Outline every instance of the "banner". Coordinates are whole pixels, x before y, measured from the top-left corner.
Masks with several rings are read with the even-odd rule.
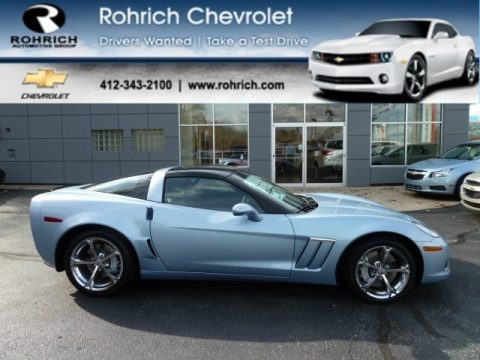
[[[0,74],[4,83],[0,95],[3,102],[43,101],[90,102],[129,99],[133,101],[187,101],[198,100],[266,102],[274,98],[280,101],[359,102],[389,102],[472,103],[478,101],[478,0],[460,0],[453,8],[451,2],[419,3],[412,0],[387,5],[381,1],[362,3],[344,0],[335,2],[279,1],[246,1],[236,4],[217,1],[188,1],[176,2],[136,1],[69,2],[60,0],[53,3],[32,3],[28,1],[18,1],[1,10],[0,18]]]

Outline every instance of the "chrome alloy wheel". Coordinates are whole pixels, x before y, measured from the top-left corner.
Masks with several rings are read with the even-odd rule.
[[[397,296],[404,290],[408,283],[410,278],[410,265],[405,255],[398,249],[392,246],[376,246],[365,251],[356,264],[355,273],[355,278],[360,289],[367,295],[372,298],[380,300],[388,300]]]
[[[93,292],[100,292],[105,291],[113,287],[121,279],[123,272],[123,261],[121,253],[117,247],[107,239],[98,237],[90,237],[79,242],[75,247],[71,253],[70,260],[70,270],[76,282],[82,287]]]
[[[408,65],[405,76],[405,89],[410,97],[415,98],[420,98],[423,94],[425,90],[426,84],[426,67],[423,61],[418,57],[414,56]]]
[[[469,84],[473,84],[475,80],[476,76],[476,68],[474,55],[471,51],[467,56],[465,67],[467,81]]]

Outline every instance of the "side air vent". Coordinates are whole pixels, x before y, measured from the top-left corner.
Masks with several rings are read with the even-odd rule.
[[[333,239],[329,239],[310,237],[296,263],[294,268],[301,269],[305,269],[314,270],[318,269],[322,267],[332,248],[335,242]]]
[[[157,254],[153,245],[151,239],[147,239],[147,243],[149,248],[151,252],[154,257],[158,258],[158,254]]]

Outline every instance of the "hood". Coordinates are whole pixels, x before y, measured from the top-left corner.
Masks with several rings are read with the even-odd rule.
[[[363,36],[358,36],[345,39],[330,40],[320,43],[314,49],[321,52],[342,53],[363,53],[385,51],[392,51],[401,46],[407,43],[412,43],[412,41],[418,41],[418,39],[402,38],[397,35],[367,35]]]
[[[450,168],[455,167],[462,163],[466,162],[465,160],[449,159],[441,159],[437,158],[435,159],[430,159],[422,161],[412,164],[408,167],[409,169],[422,170],[441,170]]]
[[[480,181],[480,172],[474,172],[476,173],[470,174],[467,178],[467,179],[475,181]]]
[[[406,220],[407,221],[413,221],[414,219],[409,216],[385,207],[377,203],[360,197],[336,193],[309,193],[305,195],[315,199],[319,205],[316,209],[312,210],[309,214],[318,215],[366,215],[381,216]]]

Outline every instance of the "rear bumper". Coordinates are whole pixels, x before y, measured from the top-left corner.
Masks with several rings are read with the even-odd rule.
[[[404,78],[406,65],[400,64],[393,61],[391,63],[379,64],[343,65],[336,65],[315,61],[309,59],[309,71],[312,82],[318,88],[335,91],[358,92],[370,92],[382,94],[400,94],[403,92]],[[386,84],[382,84],[379,79],[380,74],[386,74],[390,80]]]

